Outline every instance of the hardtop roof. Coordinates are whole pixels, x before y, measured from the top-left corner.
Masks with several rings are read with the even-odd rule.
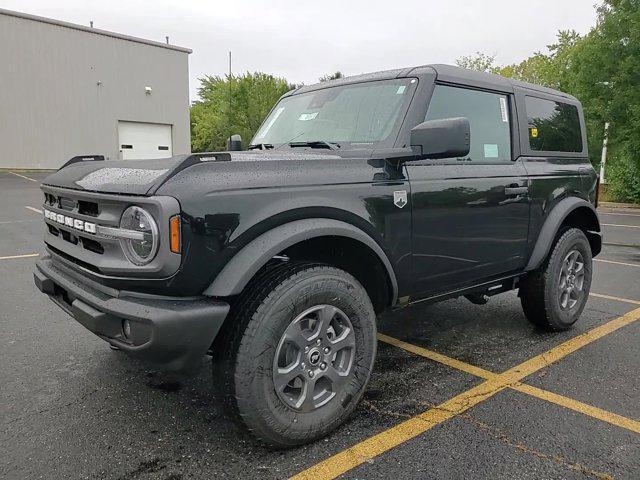
[[[389,79],[410,77],[428,73],[436,75],[439,82],[464,85],[509,92],[514,92],[514,87],[534,91],[577,101],[572,95],[550,88],[497,75],[444,64],[430,64],[421,66],[375,72],[341,78],[300,87],[289,94],[298,94],[334,86]]]

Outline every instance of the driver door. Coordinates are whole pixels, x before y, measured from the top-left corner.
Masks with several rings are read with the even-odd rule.
[[[471,142],[469,155],[465,158],[457,158],[411,162],[406,164],[411,190],[412,222],[413,296],[418,298],[436,295],[495,279],[525,267],[529,217],[528,178],[522,162],[512,159],[512,134],[515,130],[511,121],[513,100],[512,95],[445,85],[436,85],[425,120],[459,117],[465,117],[470,121]]]

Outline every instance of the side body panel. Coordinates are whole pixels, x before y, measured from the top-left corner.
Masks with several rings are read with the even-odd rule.
[[[400,295],[409,290],[410,282],[411,215],[409,207],[399,208],[394,203],[394,191],[409,191],[408,181],[402,168],[394,168],[388,163],[371,161],[365,158],[328,158],[314,160],[277,160],[217,162],[187,168],[169,180],[158,190],[158,194],[179,197],[183,221],[184,255],[181,271],[166,283],[166,289],[179,294],[201,294],[234,255],[256,237],[276,227],[297,220],[309,218],[326,218],[342,221],[355,226],[371,237],[385,253],[395,271]]]
[[[506,195],[505,189],[508,185],[522,187],[527,185],[526,172],[521,162],[498,165],[422,165],[418,162],[407,166],[412,188],[414,293],[417,297],[438,293],[449,289],[471,285],[522,269],[526,263],[526,251],[529,223],[529,203],[526,195]]]
[[[576,99],[528,89],[517,86],[514,90],[518,111],[519,131],[522,153],[522,160],[530,180],[531,216],[528,255],[532,253],[542,228],[554,208],[564,199],[573,197],[585,200],[591,203],[595,202],[597,176],[590,163],[588,155],[586,131],[583,112],[580,104]],[[580,125],[580,134],[582,138],[582,152],[541,152],[532,150],[530,146],[528,118],[525,103],[526,96],[573,105],[577,108]]]
[[[550,213],[557,205],[561,201],[566,198],[575,197],[590,201],[590,194],[585,184],[588,180],[588,171],[592,169],[588,159],[549,157],[523,157],[522,161],[530,180],[531,215],[530,220],[530,232],[528,246],[528,256],[532,253],[541,230]]]

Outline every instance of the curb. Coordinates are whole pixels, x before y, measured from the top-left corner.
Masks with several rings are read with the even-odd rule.
[[[627,203],[609,202],[602,201],[598,202],[598,207],[611,208],[615,208],[636,209],[640,209],[640,204]]]
[[[639,248],[640,250],[640,244],[629,244],[625,243],[609,242],[603,242],[602,245],[609,246],[613,246],[629,248]]]

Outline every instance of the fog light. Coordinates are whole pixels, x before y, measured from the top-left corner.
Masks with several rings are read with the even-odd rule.
[[[122,330],[125,338],[129,339],[131,335],[131,324],[129,320],[123,320],[122,325]]]

